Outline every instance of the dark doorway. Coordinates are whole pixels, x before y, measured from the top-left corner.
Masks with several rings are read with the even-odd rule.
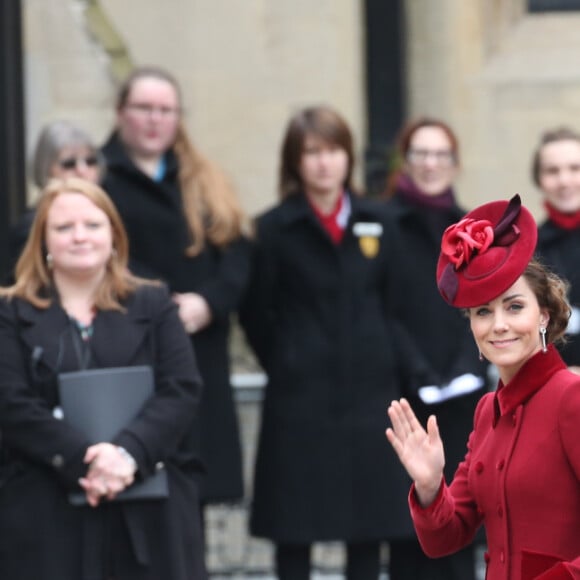
[[[26,196],[25,185],[25,154],[23,85],[22,28],[21,5],[19,0],[1,0],[0,5],[0,272],[3,279],[9,265],[8,235],[9,228],[18,218],[24,209]]]
[[[366,0],[366,73],[368,140],[365,153],[366,169],[366,190],[372,195],[383,192],[388,170],[394,139],[405,117],[404,50],[405,30],[403,0]]]
[[[531,12],[563,11],[576,11],[580,10],[580,0],[528,0],[528,10]]]

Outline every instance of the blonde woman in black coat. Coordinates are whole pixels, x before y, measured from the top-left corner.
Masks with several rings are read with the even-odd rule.
[[[484,390],[485,363],[478,360],[478,352],[470,335],[468,322],[461,312],[441,302],[434,274],[440,250],[440,239],[445,229],[462,218],[465,212],[457,204],[453,186],[459,167],[459,149],[457,137],[449,126],[439,119],[419,118],[403,127],[397,143],[400,166],[390,179],[388,195],[388,208],[396,221],[406,260],[402,263],[397,291],[397,317],[405,325],[417,349],[426,359],[436,382],[408,395],[422,421],[435,413],[446,448],[446,476],[450,480],[465,452],[465,446],[472,427],[472,418],[475,407]],[[414,534],[392,543],[391,580],[469,580],[475,577],[474,551],[471,546],[452,556],[435,560],[425,556]]]
[[[381,440],[386,402],[391,393],[402,392],[396,349],[400,341],[390,317],[391,296],[398,282],[397,261],[401,257],[393,239],[393,227],[382,205],[356,194],[351,186],[354,158],[351,132],[342,117],[331,108],[321,106],[301,110],[289,121],[282,144],[279,204],[258,218],[254,270],[241,317],[246,333],[268,375],[256,467],[251,530],[254,535],[271,539],[276,545],[277,574],[281,580],[307,580],[310,576],[310,551],[313,541],[345,541],[347,550],[346,577],[352,580],[377,580],[379,573],[379,543],[413,532],[406,510],[407,477],[397,467],[397,460]]]
[[[201,405],[201,433],[192,433],[192,438],[199,438],[206,472],[202,482],[202,499],[204,503],[239,500],[243,494],[241,446],[230,378],[228,343],[231,313],[235,310],[245,287],[249,273],[249,247],[243,232],[245,219],[234,192],[220,170],[193,146],[185,131],[181,95],[177,81],[166,70],[148,67],[136,69],[123,83],[118,94],[116,127],[103,149],[108,169],[103,185],[117,206],[128,232],[130,244],[130,264],[134,272],[143,276],[161,279],[167,283],[179,308],[179,314],[196,353],[205,387]]]
[[[80,580],[127,579],[202,580],[206,578],[198,490],[199,458],[186,435],[197,415],[202,384],[190,345],[166,287],[135,278],[127,269],[128,245],[122,222],[109,197],[95,184],[73,178],[49,183],[41,197],[28,240],[16,268],[16,284],[0,291],[0,422],[2,433],[0,457],[0,571],[2,578],[13,580]],[[92,441],[62,413],[58,379],[60,372],[150,365],[154,374],[154,393],[135,416],[109,441]],[[119,493],[162,469],[168,476],[167,497],[113,501]],[[71,491],[87,497],[88,505],[72,505],[68,498]]]

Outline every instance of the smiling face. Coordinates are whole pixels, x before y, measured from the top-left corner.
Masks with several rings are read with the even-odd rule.
[[[547,143],[541,149],[539,155],[539,170],[537,175],[539,184],[549,203],[557,210],[564,213],[573,213],[580,210],[580,142],[570,139]]]
[[[125,101],[119,108],[117,115],[117,124],[121,140],[134,156],[149,158],[159,158],[174,144],[180,117],[180,107],[179,96],[175,87],[169,82],[160,78],[148,77],[140,77],[133,81]]]
[[[47,252],[52,255],[52,266],[55,279],[61,276],[80,279],[89,276],[99,276],[103,275],[112,252],[113,240],[111,224],[106,214],[89,199],[81,193],[71,192],[64,192],[56,197],[48,210],[47,216],[45,240]]]
[[[435,196],[443,193],[450,187],[456,176],[457,172],[456,155],[452,148],[452,144],[448,136],[442,128],[437,126],[423,126],[416,130],[410,140],[405,162],[405,171],[418,188],[425,194]]]
[[[469,309],[469,317],[472,331],[479,350],[486,359],[497,366],[503,383],[507,384],[524,364],[530,358],[541,349],[539,329],[547,326],[549,319],[547,311],[540,308],[536,297],[526,279],[522,275],[508,290],[488,304]]]

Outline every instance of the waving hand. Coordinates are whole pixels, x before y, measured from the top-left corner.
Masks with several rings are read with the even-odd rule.
[[[427,432],[420,424],[407,400],[403,398],[399,401],[393,401],[387,410],[393,427],[386,430],[387,438],[393,447],[401,462],[414,482],[417,495],[421,505],[427,506],[435,499],[441,483],[445,461],[443,445],[439,432],[435,416],[430,416],[427,423]]]

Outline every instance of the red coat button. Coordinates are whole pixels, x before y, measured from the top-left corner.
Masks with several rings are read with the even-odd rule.
[[[475,472],[479,474],[483,472],[484,467],[483,463],[479,461],[475,465]]]
[[[503,469],[505,465],[505,459],[504,461],[503,459],[499,461],[497,465],[497,469],[500,471],[503,470]]]

